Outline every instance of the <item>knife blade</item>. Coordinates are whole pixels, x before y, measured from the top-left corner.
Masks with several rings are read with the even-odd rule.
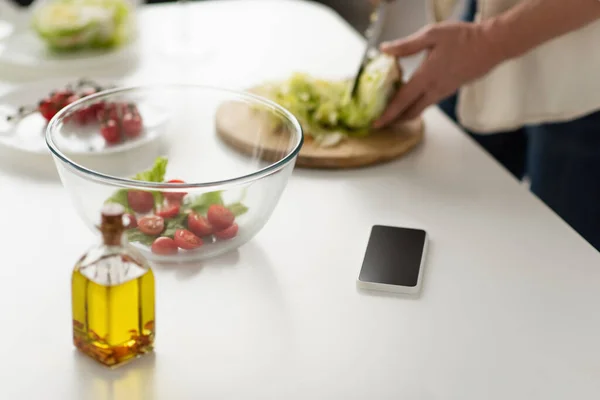
[[[383,29],[388,5],[394,0],[381,0],[375,7],[371,15],[370,23],[365,33],[367,40],[367,44],[360,63],[357,73],[351,83],[350,92],[350,97],[353,98],[356,94],[358,86],[358,83],[367,63],[369,62],[372,51],[376,48]]]

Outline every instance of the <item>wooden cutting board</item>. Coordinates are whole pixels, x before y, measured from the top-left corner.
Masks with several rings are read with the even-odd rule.
[[[377,131],[364,138],[353,138],[345,139],[334,147],[319,147],[305,135],[305,141],[297,159],[296,166],[302,168],[326,168],[331,169],[354,168],[378,164],[399,158],[411,150],[422,141],[424,133],[424,126],[422,118],[418,119]],[[216,115],[216,124],[217,134],[226,144],[243,153],[269,161],[280,159],[289,151],[291,135],[284,130],[275,131],[269,123],[265,116],[250,108],[249,104],[238,101],[225,103],[220,106]]]

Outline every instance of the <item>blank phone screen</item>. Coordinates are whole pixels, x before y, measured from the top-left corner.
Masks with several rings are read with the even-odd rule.
[[[360,281],[400,286],[415,287],[418,281],[426,238],[426,233],[422,230],[376,225],[372,229],[359,277]]]

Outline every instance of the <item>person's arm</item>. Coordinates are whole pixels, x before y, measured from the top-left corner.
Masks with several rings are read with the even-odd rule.
[[[382,51],[400,58],[414,55],[423,51],[428,51],[428,55],[410,79],[396,94],[383,114],[374,125],[377,129],[398,120],[405,120],[415,118],[427,107],[440,101],[454,93],[463,85],[483,76],[496,66],[504,61],[517,57],[550,40],[580,28],[600,18],[600,0],[524,0],[518,5],[499,15],[485,20],[479,23],[445,22],[429,26],[410,36],[380,45]]]
[[[546,42],[562,35],[578,29],[600,18],[600,0],[528,0],[520,3],[506,12],[482,22],[485,32],[491,42],[496,44],[502,53],[504,60],[520,56]]]

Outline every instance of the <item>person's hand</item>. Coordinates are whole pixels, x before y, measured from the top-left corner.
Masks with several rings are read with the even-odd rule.
[[[374,128],[381,128],[393,122],[409,120],[418,117],[425,108],[442,100],[454,93],[460,86],[484,75],[503,59],[488,38],[484,26],[476,23],[452,22],[445,22],[429,26],[405,38],[380,44],[381,51],[399,58],[414,55],[422,51],[428,52],[424,60],[407,83],[398,90],[381,116],[374,124]]]

